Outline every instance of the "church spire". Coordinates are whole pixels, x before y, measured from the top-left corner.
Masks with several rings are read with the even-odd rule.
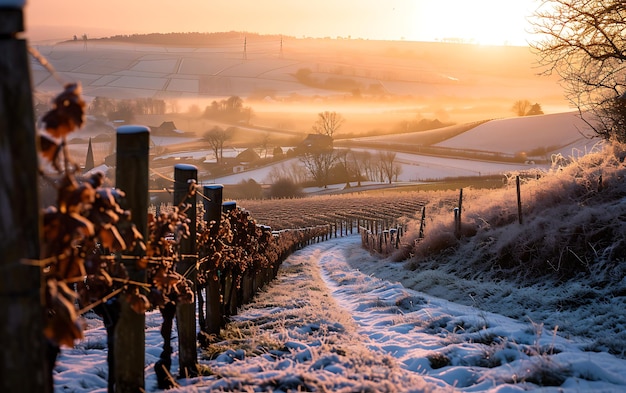
[[[88,148],[85,163],[84,171],[86,172],[94,168],[95,167],[93,151],[91,138],[89,138]]]

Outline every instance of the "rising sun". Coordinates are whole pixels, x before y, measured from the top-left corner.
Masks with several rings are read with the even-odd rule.
[[[527,18],[532,12],[532,1],[516,0],[518,1],[484,0],[469,1],[463,0],[440,0],[440,1],[417,2],[414,29],[415,36],[424,37],[428,40],[443,41],[453,40],[484,45],[526,45],[531,38]]]

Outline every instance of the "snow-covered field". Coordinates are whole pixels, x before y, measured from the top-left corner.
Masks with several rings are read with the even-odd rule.
[[[514,164],[456,159],[442,157],[424,156],[406,153],[398,153],[396,158],[402,169],[397,179],[398,183],[413,182],[442,179],[448,177],[473,176],[483,176],[503,173],[533,168],[547,168],[547,165]],[[261,184],[267,184],[274,165],[289,168],[295,163],[302,165],[297,157],[273,165],[226,176],[208,179],[207,183],[236,184],[244,180],[252,179]]]
[[[281,96],[326,97],[337,93],[301,84],[294,76],[301,69],[314,70],[321,78],[343,73],[367,85],[381,84],[391,96],[411,94],[416,100],[405,103],[363,100],[342,105],[337,101],[326,104],[324,108],[303,103],[313,115],[322,110],[334,110],[345,114],[347,121],[344,128],[360,123],[374,113],[384,117],[390,113],[401,113],[405,121],[416,116],[448,117],[452,122],[471,117],[472,121],[511,115],[508,104],[502,104],[502,97],[511,96],[511,101],[528,96],[541,101],[547,113],[550,106],[565,111],[563,104],[548,103],[561,93],[554,80],[539,77],[533,72],[527,75],[489,75],[487,69],[469,72],[462,67],[446,66],[447,72],[455,75],[456,82],[441,77],[436,65],[443,61],[439,56],[416,59],[384,55],[389,46],[406,44],[358,42],[359,49],[353,53],[340,46],[346,43],[303,41],[285,42],[286,52],[278,54],[278,42],[249,42],[249,57],[243,59],[240,46],[233,41],[222,47],[181,47],[150,45],[137,45],[98,41],[61,43],[54,45],[39,43],[33,44],[66,81],[80,81],[87,101],[99,96],[120,99],[149,97],[197,104],[201,107],[214,99],[236,95],[246,97],[263,92],[273,92],[270,106],[269,112],[292,112],[297,109],[281,102]],[[588,133],[584,124],[571,113],[557,113],[552,115],[493,120],[439,144],[443,147],[483,150],[511,154],[545,148],[551,149],[548,153],[576,154],[587,151],[595,142],[584,138]],[[476,176],[527,169],[527,165],[510,165],[399,154],[398,161],[402,168],[398,182],[414,182],[461,176]],[[37,92],[57,94],[61,85],[34,58],[31,62],[33,85]],[[243,180],[253,179],[259,183],[267,184],[269,167],[220,178],[198,179],[207,183],[235,184]],[[153,136],[154,146],[175,148],[177,140]],[[410,141],[411,135],[376,137],[383,141]],[[196,158],[210,155],[205,152],[185,151],[181,158]],[[498,108],[481,106],[492,96],[498,98]],[[87,147],[75,145],[76,158],[82,160]],[[527,54],[514,52],[520,57],[520,66],[532,58]],[[348,68],[337,71],[337,55]],[[111,151],[104,148],[95,155],[100,160]],[[467,113],[458,106],[474,108],[477,112]],[[176,151],[169,149],[165,158],[177,156]],[[449,94],[457,97],[454,104],[447,102]],[[421,75],[415,81],[409,75]],[[307,128],[298,123],[294,128]],[[260,102],[251,106],[256,110]]]
[[[572,112],[549,115],[502,119],[489,121],[438,144],[443,147],[489,151],[512,155],[521,152],[530,152],[534,150],[546,149],[543,159],[548,159],[553,155],[559,154],[565,157],[578,157],[586,154],[601,146],[600,140],[592,137],[592,133],[584,122]],[[397,153],[396,162],[402,167],[397,182],[417,182],[467,176],[484,176],[531,169],[536,168],[544,170],[549,168],[550,164],[536,164],[530,160],[526,163],[506,163],[430,156],[407,153]],[[261,184],[267,183],[272,166],[261,168],[213,179],[207,181],[224,184],[235,184],[245,180],[252,179]],[[365,140],[369,142],[380,142],[379,151],[385,151],[385,143],[410,143],[411,134],[402,134],[362,138],[355,138],[354,141]],[[295,158],[274,165],[287,168],[300,161]],[[368,148],[374,157],[378,149]]]
[[[589,127],[579,116],[577,112],[561,113],[494,120],[482,124],[462,134],[438,144],[435,146],[463,149],[469,149],[495,151],[507,154],[515,154],[519,152],[529,152],[541,147],[547,148],[549,152],[560,153],[566,156],[575,153],[577,149],[584,151],[586,146],[592,145],[598,140],[589,140],[593,134]]]
[[[177,381],[179,385],[173,392],[237,391],[246,392],[326,391],[341,392],[488,392],[509,393],[527,391],[547,393],[608,392],[626,392],[626,361],[602,352],[591,351],[585,342],[574,337],[564,337],[557,331],[544,331],[541,320],[517,321],[481,309],[479,304],[468,306],[426,295],[404,287],[395,279],[412,273],[399,269],[388,269],[390,262],[378,260],[360,247],[360,236],[349,236],[310,246],[295,253],[285,261],[277,279],[248,306],[243,309],[224,333],[226,339],[210,348],[217,355],[211,360],[205,359],[199,351],[200,363],[211,370],[210,375]],[[85,339],[72,349],[63,349],[54,372],[55,392],[106,392],[106,339],[104,329],[93,319]],[[157,391],[153,367],[160,353],[159,313],[151,311],[146,318],[146,391]],[[580,323],[594,330],[593,322],[581,318]],[[177,373],[177,352],[173,356],[172,372]],[[377,273],[372,275],[361,272],[355,266]]]

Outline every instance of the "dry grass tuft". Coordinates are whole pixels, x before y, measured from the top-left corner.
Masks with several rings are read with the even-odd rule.
[[[427,207],[427,220],[425,238],[411,243],[411,247],[400,251],[404,255],[414,255],[407,266],[413,271],[428,262],[457,264],[456,272],[464,277],[472,277],[479,273],[485,278],[515,280],[528,284],[550,278],[565,282],[581,275],[593,277],[600,284],[606,284],[623,276],[620,264],[626,252],[626,167],[623,161],[626,149],[624,145],[609,145],[602,150],[576,159],[563,160],[560,156],[548,173],[526,177],[519,173],[510,174],[511,183],[505,188],[487,191],[464,190],[461,231],[456,230],[452,210],[458,202],[446,194],[433,195],[433,201]],[[518,221],[517,199],[515,180],[516,175],[521,177],[522,225]],[[406,238],[416,240],[418,224],[412,223]]]

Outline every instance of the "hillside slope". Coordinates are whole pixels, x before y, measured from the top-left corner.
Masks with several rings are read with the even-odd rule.
[[[606,330],[606,334],[589,344],[626,357],[626,266],[623,261],[626,250],[626,166],[624,162],[625,146],[610,146],[600,152],[587,155],[564,166],[557,166],[548,174],[523,181],[521,187],[522,224],[519,222],[515,181],[505,188],[487,192],[468,190],[464,192],[461,230],[456,229],[451,212],[456,204],[433,193],[426,207],[428,214],[425,237],[418,241],[419,222],[415,221],[410,235],[405,237],[407,247],[394,257],[399,260],[412,255],[406,267],[411,271],[398,272],[399,280],[407,287],[449,299],[465,299],[466,304],[478,303],[487,310],[501,312],[514,318],[546,321],[549,329],[557,329],[583,337],[593,337],[588,325],[579,323],[581,319],[594,320],[594,329]]]
[[[531,152],[542,149],[549,152],[562,152],[566,156],[570,154],[573,147],[578,148],[594,144],[597,140],[589,140],[593,135],[592,129],[579,117],[578,112],[567,112],[544,115],[520,117],[494,120],[481,124],[457,136],[436,144],[436,146],[460,149],[489,150],[509,154],[515,154],[521,152]],[[570,151],[565,151],[568,147]]]
[[[339,144],[355,147],[369,147],[388,148],[418,153],[431,151],[440,154],[457,155],[465,151],[492,153],[497,156],[509,157],[522,154],[527,157],[544,159],[549,161],[552,154],[560,154],[566,157],[573,156],[577,157],[592,151],[600,141],[588,125],[579,116],[575,111],[543,115],[498,119],[451,126],[433,130],[392,135],[358,138],[338,142]]]

